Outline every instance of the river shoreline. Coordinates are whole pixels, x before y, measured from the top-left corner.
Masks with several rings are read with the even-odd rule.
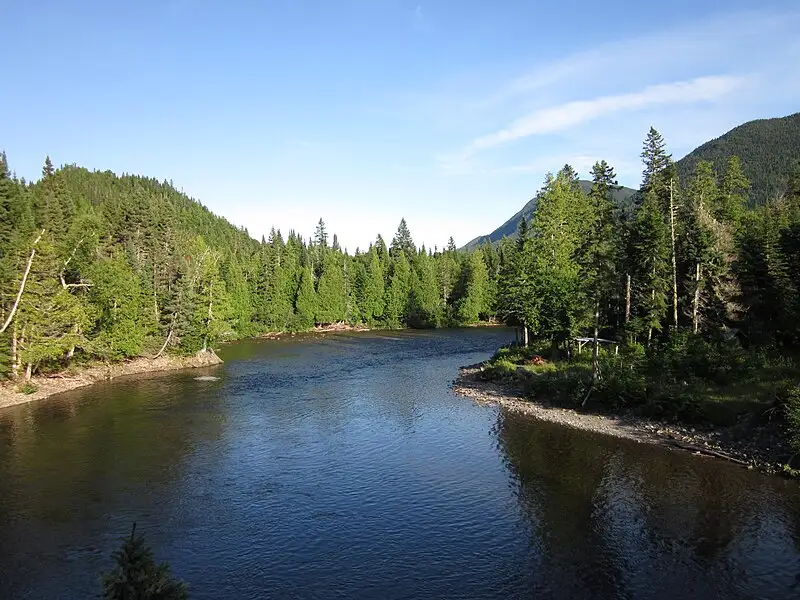
[[[496,405],[530,417],[574,428],[643,443],[655,444],[669,449],[690,452],[698,456],[725,460],[750,469],[755,469],[770,474],[789,473],[780,459],[782,455],[774,426],[712,428],[700,431],[693,427],[656,421],[627,415],[608,415],[577,411],[573,409],[550,405],[523,397],[520,391],[510,383],[506,384],[482,379],[482,363],[460,368],[458,377],[451,385],[454,392],[483,405]]]
[[[26,395],[18,390],[20,382],[3,382],[0,386],[0,409],[8,407],[45,399],[51,396],[122,376],[136,374],[216,366],[223,362],[212,350],[190,356],[164,356],[154,359],[143,357],[117,363],[98,363],[76,369],[76,373],[62,372],[49,375],[35,375],[29,382],[38,389],[34,392]]]

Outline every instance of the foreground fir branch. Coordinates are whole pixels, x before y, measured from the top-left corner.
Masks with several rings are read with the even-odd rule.
[[[144,537],[136,535],[136,525],[134,523],[130,537],[124,539],[120,548],[112,554],[116,564],[115,568],[102,576],[104,600],[186,600],[188,596],[185,583],[175,578],[170,572],[170,566],[166,563],[156,564],[152,550],[145,544]]]

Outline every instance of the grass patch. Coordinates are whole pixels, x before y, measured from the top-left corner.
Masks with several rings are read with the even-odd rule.
[[[18,392],[23,394],[28,395],[32,394],[38,391],[38,387],[34,384],[30,382],[24,382],[17,387]]]
[[[515,347],[501,348],[486,365],[485,372],[489,379],[517,382],[527,396],[571,408],[583,408],[604,413],[625,413],[693,424],[732,425],[746,419],[760,419],[782,396],[787,430],[796,432],[793,442],[796,453],[800,451],[800,370],[795,359],[780,352],[767,350],[749,351],[734,342],[705,339],[681,331],[664,343],[646,349],[637,343],[622,347],[618,355],[601,347],[599,357],[602,378],[593,386],[591,351],[575,355],[570,359],[533,365],[529,363],[535,355],[546,356],[550,346],[526,348]]]

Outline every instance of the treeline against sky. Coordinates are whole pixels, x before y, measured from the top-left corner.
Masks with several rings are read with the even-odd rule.
[[[37,370],[62,368],[79,359],[117,360],[137,356],[155,356],[168,352],[188,354],[212,347],[220,341],[276,331],[303,331],[318,325],[342,322],[378,327],[434,327],[476,322],[492,316],[498,256],[490,246],[467,256],[457,253],[452,239],[446,250],[416,248],[404,219],[388,246],[379,235],[373,245],[352,255],[343,251],[335,235],[330,237],[321,219],[312,240],[275,231],[259,242],[166,183],[142,177],[92,171],[70,165],[56,170],[47,158],[39,181],[31,184],[13,177],[4,154],[0,158],[0,315],[3,325],[0,367],[5,377],[28,377]]]
[[[312,240],[274,230],[259,242],[166,183],[144,177],[91,171],[71,165],[56,170],[47,158],[39,181],[30,184],[13,176],[4,153],[0,157],[0,369],[6,377],[27,377],[38,370],[62,369],[75,361],[198,352],[226,340],[276,331],[300,331],[339,322],[385,328],[454,326],[499,318],[537,338],[562,343],[577,335],[594,335],[649,343],[678,328],[703,336],[734,330],[746,344],[796,345],[800,332],[800,171],[792,173],[786,192],[755,208],[748,200],[749,183],[736,156],[717,164],[698,162],[690,178],[681,182],[661,135],[651,128],[642,151],[644,167],[641,190],[622,206],[611,198],[617,183],[613,167],[600,160],[592,170],[592,188],[585,194],[569,164],[544,181],[531,222],[522,221],[518,235],[468,253],[457,252],[452,237],[446,249],[416,247],[404,219],[388,245],[379,235],[369,248],[348,254],[320,220]]]

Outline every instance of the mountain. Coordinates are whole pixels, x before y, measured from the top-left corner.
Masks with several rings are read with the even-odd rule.
[[[720,137],[705,143],[698,147],[676,163],[680,179],[684,183],[689,180],[697,162],[703,160],[712,162],[718,169],[722,168],[729,157],[737,154],[741,160],[743,169],[751,184],[750,199],[755,204],[761,204],[785,191],[790,171],[794,165],[800,158],[800,112],[785,117],[750,121],[734,128]]]
[[[743,170],[751,184],[750,199],[753,204],[762,204],[786,190],[789,174],[800,159],[800,112],[785,117],[754,120],[738,126],[716,139],[706,142],[676,162],[680,181],[685,184],[689,181],[697,163],[702,160],[712,162],[717,169],[721,169],[729,157],[736,155],[741,159]],[[471,250],[487,242],[496,243],[504,237],[514,235],[522,216],[530,218],[536,207],[535,196],[516,214],[490,234],[477,237],[464,246],[463,250]],[[627,203],[636,190],[623,187],[615,193],[615,200],[621,205]],[[592,182],[581,180],[583,190],[588,192]]]
[[[494,231],[487,235],[477,237],[465,245],[462,250],[470,251],[488,242],[493,243],[499,242],[503,237],[512,236],[516,233],[520,221],[523,216],[527,219],[530,219],[536,207],[538,197],[534,197],[525,204],[522,209]],[[636,190],[626,187],[621,187],[613,193],[614,201],[621,206],[626,204]],[[585,193],[588,193],[592,185],[591,181],[581,180],[580,184]]]

